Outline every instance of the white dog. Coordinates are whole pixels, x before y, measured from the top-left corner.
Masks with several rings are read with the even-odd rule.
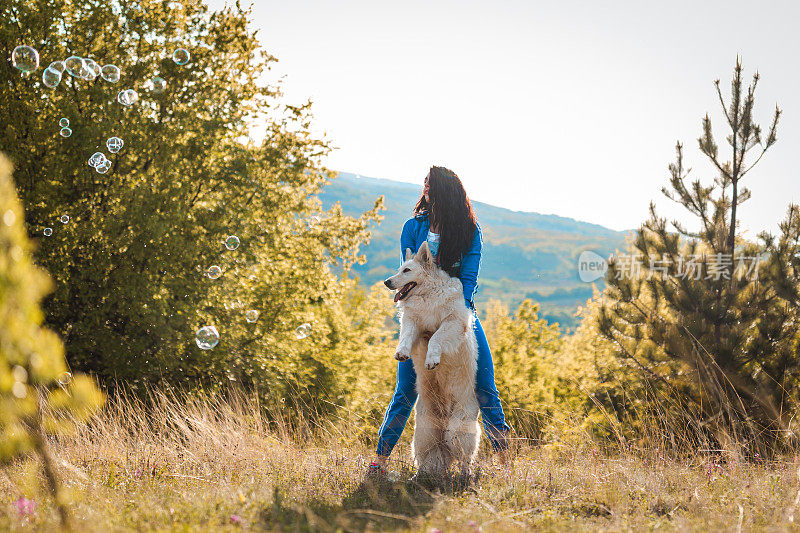
[[[444,474],[455,460],[459,464],[462,475],[469,476],[478,447],[480,432],[478,421],[479,407],[475,391],[477,364],[477,342],[473,332],[474,316],[464,303],[462,284],[458,278],[451,277],[435,264],[427,243],[424,242],[415,256],[407,248],[404,261],[397,274],[384,281],[388,288],[397,290],[394,300],[398,305],[400,317],[400,331],[396,359],[403,361],[411,357],[417,377],[416,385],[418,396],[412,454],[420,472],[437,475]]]

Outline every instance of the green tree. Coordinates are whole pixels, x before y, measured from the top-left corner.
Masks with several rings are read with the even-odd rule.
[[[687,442],[675,435],[677,428],[686,426],[687,411],[680,408],[664,409],[666,396],[672,399],[692,391],[672,389],[659,391],[661,401],[655,401],[651,381],[642,377],[642,370],[632,358],[621,357],[617,345],[600,333],[597,318],[605,302],[596,289],[594,295],[578,313],[581,318],[579,327],[565,340],[556,360],[551,382],[557,407],[554,431],[561,433],[562,438],[571,433],[579,437],[591,435],[596,443],[613,450],[627,449],[631,442],[649,449],[668,448],[674,451],[685,450]],[[657,358],[660,353],[645,342],[637,344],[637,356],[646,359],[651,367],[664,371],[664,361]],[[665,372],[665,382],[675,385],[672,374]]]
[[[316,196],[331,176],[320,165],[329,145],[310,134],[310,102],[295,106],[283,103],[280,85],[269,79],[273,57],[258,46],[255,33],[247,28],[249,12],[236,5],[215,13],[196,1],[135,1],[13,0],[0,5],[0,50],[8,57],[15,46],[24,43],[39,49],[43,65],[75,55],[120,67],[121,79],[115,85],[99,77],[89,81],[65,74],[55,90],[43,87],[40,70],[28,77],[6,65],[0,67],[0,112],[6,119],[0,142],[19,168],[18,190],[27,208],[29,226],[40,236],[44,227],[53,227],[53,235],[42,239],[36,258],[55,277],[55,292],[45,303],[47,322],[64,337],[72,366],[97,373],[106,383],[123,383],[134,388],[161,381],[191,386],[216,385],[228,379],[277,387],[277,377],[329,389],[334,387],[330,364],[337,354],[321,352],[330,345],[315,343],[331,331],[319,309],[338,303],[346,292],[348,268],[358,259],[358,245],[367,238],[369,221],[376,219],[379,205],[359,219],[344,216],[337,206],[323,214]],[[216,325],[222,339],[216,348],[204,352],[195,345],[194,332],[203,325]],[[100,174],[86,164],[93,152],[103,151],[112,163],[109,172]],[[116,94],[123,89],[136,89],[140,100],[129,107],[119,104]],[[250,124],[259,124],[266,136],[262,145],[245,142]],[[115,155],[105,150],[106,138],[120,136],[125,146]],[[190,62],[178,66],[171,56],[179,46],[191,52]],[[304,322],[311,323],[311,336],[305,343],[292,332]],[[58,136],[61,117],[70,119],[71,137]],[[240,247],[229,251],[222,243],[230,235],[239,236]],[[223,275],[214,281],[204,274],[212,264],[220,267]],[[243,313],[251,308],[261,313],[256,323],[247,323]],[[160,93],[152,81],[157,76],[166,81],[166,89]],[[71,217],[66,225],[57,220],[62,214]]]
[[[377,444],[377,429],[380,425],[395,387],[397,363],[393,356],[396,350],[399,327],[394,319],[396,308],[389,292],[383,284],[379,283],[366,290],[354,284],[340,306],[324,308],[333,326],[330,340],[336,343],[337,363],[336,371],[341,385],[340,397],[335,400],[344,409],[338,414],[349,419],[349,426],[357,430],[351,437],[373,446]]]
[[[485,318],[482,322],[492,352],[497,386],[509,423],[520,437],[541,441],[553,415],[554,399],[552,385],[552,369],[555,357],[563,344],[558,325],[549,325],[547,320],[539,318],[539,306],[530,300],[524,300],[514,313],[509,313],[508,308],[498,301],[492,301],[487,308]]]
[[[41,299],[52,286],[48,276],[33,264],[31,256],[31,244],[26,235],[23,221],[24,213],[16,196],[11,176],[11,164],[0,155],[0,464],[31,451],[35,452],[41,459],[47,485],[57,503],[63,524],[68,525],[68,516],[59,489],[55,471],[48,453],[46,434],[68,431],[74,421],[86,419],[102,402],[102,397],[91,379],[83,375],[72,376],[65,365],[63,345],[55,333],[41,326],[42,312],[39,305]]]
[[[792,207],[780,240],[762,234],[759,243],[747,242],[738,235],[737,207],[750,198],[750,192],[741,182],[777,139],[777,124],[781,112],[777,108],[766,133],[752,118],[758,74],[746,88],[739,60],[732,79],[730,103],[726,104],[717,80],[716,87],[730,132],[727,138],[731,151],[730,160],[721,157],[712,132],[711,119],[706,115],[702,122],[703,133],[698,140],[701,153],[710,161],[716,174],[713,184],[705,185],[698,180],[687,183],[689,171],[684,167],[682,144],[677,144],[677,161],[670,165],[670,187],[662,192],[685,208],[695,218],[691,224],[674,220],[672,232],[665,219],[659,217],[651,203],[650,218],[636,234],[630,255],[611,259],[607,276],[608,288],[597,316],[600,332],[615,345],[616,354],[638,369],[655,399],[673,398],[685,411],[684,426],[699,435],[711,434],[717,443],[740,442],[754,451],[760,444],[785,441],[789,421],[795,412],[797,396],[797,315],[791,304],[796,298],[797,280],[794,275],[797,228],[796,209]],[[642,269],[637,273],[634,266],[638,261]]]

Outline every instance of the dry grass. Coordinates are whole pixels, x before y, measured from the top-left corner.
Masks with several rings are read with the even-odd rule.
[[[794,458],[770,464],[720,462],[715,456],[698,454],[681,460],[667,458],[654,450],[607,457],[590,441],[518,448],[510,466],[501,466],[481,452],[482,479],[467,490],[430,491],[409,481],[408,448],[401,445],[391,466],[400,475],[397,483],[365,481],[364,472],[372,450],[352,440],[353,429],[345,421],[325,428],[268,423],[256,401],[237,396],[232,399],[178,399],[159,394],[150,410],[135,402],[119,398],[111,401],[96,419],[72,437],[51,443],[59,473],[70,493],[70,507],[79,531],[174,530],[282,530],[299,531],[404,530],[441,531],[570,530],[792,530],[799,519],[798,461]],[[22,518],[13,502],[32,490],[22,474],[30,466],[20,461],[0,475],[0,530],[56,529],[58,517],[49,501],[39,501],[35,515]]]

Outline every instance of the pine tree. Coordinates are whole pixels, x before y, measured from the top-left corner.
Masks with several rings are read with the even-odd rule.
[[[718,79],[715,84],[729,130],[730,159],[723,158],[715,141],[709,116],[703,117],[699,148],[716,172],[712,185],[705,185],[698,179],[688,183],[689,170],[684,167],[682,145],[678,142],[676,161],[670,165],[670,186],[661,192],[682,206],[695,218],[691,224],[673,220],[673,232],[651,203],[649,220],[637,231],[629,255],[612,258],[607,275],[608,289],[597,318],[600,332],[615,344],[617,355],[638,371],[656,397],[678,399],[687,413],[680,421],[697,435],[710,434],[719,444],[742,443],[753,452],[760,444],[784,441],[797,396],[796,320],[788,293],[796,294],[796,279],[780,268],[790,251],[784,250],[779,258],[775,247],[791,248],[788,227],[793,225],[794,207],[781,244],[763,234],[759,243],[747,242],[739,234],[738,207],[751,197],[742,181],[777,139],[777,125],[781,112],[777,107],[765,134],[753,118],[758,73],[745,88],[741,62],[737,60],[731,85],[730,101],[726,104]]]

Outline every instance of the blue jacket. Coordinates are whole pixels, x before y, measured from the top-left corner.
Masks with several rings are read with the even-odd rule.
[[[478,225],[469,248],[463,256],[461,262],[459,277],[462,283],[465,302],[470,309],[474,310],[474,295],[477,289],[477,282],[480,266],[482,246],[482,235],[480,225]],[[421,213],[406,221],[403,227],[401,235],[401,263],[405,260],[405,249],[411,249],[413,253],[417,252],[422,243],[426,241],[429,228],[429,221],[427,213]]]

